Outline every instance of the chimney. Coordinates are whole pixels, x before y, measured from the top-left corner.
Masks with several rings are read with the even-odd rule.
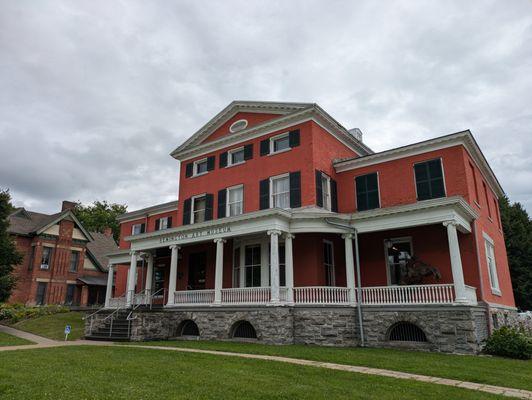
[[[75,202],[73,202],[65,200],[62,203],[62,207],[61,211],[64,211],[73,209],[78,204]]]
[[[112,237],[113,235],[112,228],[108,227],[107,227],[103,230],[103,234],[107,237]]]

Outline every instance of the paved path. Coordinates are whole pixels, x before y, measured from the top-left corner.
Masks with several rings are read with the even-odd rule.
[[[281,362],[298,365],[310,366],[357,373],[395,378],[400,379],[413,380],[421,382],[451,386],[522,399],[532,399],[532,391],[523,390],[443,378],[415,374],[389,370],[340,364],[274,356],[196,349],[160,346],[148,346],[128,344],[118,345],[112,342],[94,341],[81,340],[66,342],[53,340],[34,335],[11,328],[0,325],[0,331],[36,342],[38,344],[30,345],[12,346],[0,347],[0,352],[25,349],[46,348],[68,346],[90,345],[95,346],[111,346],[182,352],[206,354],[220,356],[225,356]]]

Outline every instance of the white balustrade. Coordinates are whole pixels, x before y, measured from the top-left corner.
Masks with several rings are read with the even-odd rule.
[[[261,304],[270,303],[271,293],[270,287],[247,287],[245,288],[227,288],[221,290],[222,298],[222,303],[229,304]]]
[[[317,286],[313,287],[294,287],[294,302],[297,304],[350,304],[349,289],[345,287],[320,287]]]
[[[394,286],[366,287],[362,287],[362,304],[371,305],[409,304],[451,304],[454,300],[454,284],[433,284],[431,285],[416,285]]]
[[[187,290],[185,291],[178,291],[174,292],[174,303],[183,305],[184,304],[192,304],[196,305],[201,304],[210,304],[214,302],[215,290]]]

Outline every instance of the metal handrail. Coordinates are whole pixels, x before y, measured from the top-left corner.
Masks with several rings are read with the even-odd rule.
[[[158,293],[163,292],[163,294],[166,290],[165,288],[161,288],[155,292],[148,295],[150,310],[152,309],[153,299]],[[131,317],[133,313],[133,312],[141,306],[147,304],[134,304],[132,308],[126,319],[130,321],[136,318],[137,317],[133,318]],[[151,292],[151,289],[144,289],[144,290],[136,294],[139,294]]]

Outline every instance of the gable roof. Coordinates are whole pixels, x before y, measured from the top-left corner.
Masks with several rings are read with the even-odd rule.
[[[23,207],[10,214],[8,218],[9,222],[8,233],[29,236],[33,235],[44,226],[49,226],[51,222],[60,217],[62,213],[46,214],[25,210]]]
[[[123,222],[127,220],[137,219],[152,215],[159,214],[165,212],[173,211],[177,210],[178,206],[178,201],[177,200],[155,205],[151,206],[141,209],[125,213],[118,216],[117,219],[119,222]]]
[[[91,232],[93,240],[87,243],[86,247],[90,254],[92,259],[97,263],[99,268],[104,271],[107,271],[108,267],[109,260],[107,254],[111,253],[119,249],[112,236],[108,236],[102,233],[96,232]]]
[[[364,155],[374,153],[369,148],[315,103],[260,102],[254,101],[233,101],[199,130],[171,153],[172,157],[182,161],[210,151],[253,138],[258,137],[273,131],[283,129],[295,124],[311,120],[316,122],[347,146],[353,149],[360,155]],[[249,127],[240,131],[222,137],[212,141],[205,142],[203,141],[238,112],[257,112],[279,114],[279,118],[275,118]]]

